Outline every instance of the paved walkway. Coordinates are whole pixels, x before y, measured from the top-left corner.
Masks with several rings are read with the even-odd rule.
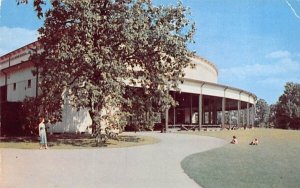
[[[180,165],[183,158],[191,154],[222,146],[226,143],[222,140],[214,138],[168,133],[166,134],[152,133],[136,133],[159,138],[162,141],[156,144],[125,148],[107,149],[50,150],[0,149],[0,188],[65,188],[91,188],[95,187],[112,188],[177,188],[189,187],[188,188],[199,187],[195,182],[186,175]]]

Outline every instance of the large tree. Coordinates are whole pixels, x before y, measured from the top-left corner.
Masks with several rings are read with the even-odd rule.
[[[276,104],[272,104],[269,106],[270,110],[269,117],[269,122],[268,120],[269,126],[270,128],[275,126],[276,122]]]
[[[286,83],[284,92],[279,98],[279,100],[276,105],[276,111],[275,115],[276,119],[276,127],[280,128],[284,128],[299,129],[300,127],[300,83],[295,83],[290,82]]]
[[[189,51],[187,45],[192,41],[194,26],[187,18],[188,10],[180,2],[175,6],[154,6],[150,0],[87,0],[83,1],[69,0],[54,1],[51,9],[45,13],[45,25],[39,30],[40,36],[39,40],[44,50],[39,54],[34,54],[31,58],[36,64],[41,80],[39,84],[42,92],[42,103],[44,107],[44,113],[53,121],[61,121],[61,110],[64,103],[69,103],[78,109],[83,108],[89,109],[94,126],[98,125],[105,115],[125,111],[132,113],[135,101],[142,99],[143,106],[147,106],[147,109],[141,108],[150,115],[156,112],[161,112],[174,103],[168,91],[178,89],[178,82],[184,75],[183,69],[188,66],[193,66],[188,58],[194,55]],[[143,95],[126,95],[126,92],[131,93],[137,86]],[[103,109],[110,111],[104,114]]]
[[[269,120],[270,112],[270,108],[266,101],[263,99],[259,99],[256,103],[256,121],[259,127],[260,126],[266,126],[268,124]]]

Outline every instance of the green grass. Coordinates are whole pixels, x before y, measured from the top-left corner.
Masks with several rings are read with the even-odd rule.
[[[110,139],[104,144],[100,146],[96,146],[96,140],[87,135],[77,135],[73,134],[65,135],[56,135],[48,136],[48,145],[49,149],[72,149],[95,148],[108,148],[129,147],[156,143],[160,141],[152,137],[144,136],[138,136],[128,135],[124,134],[119,135],[119,141]],[[21,137],[17,138],[7,138],[0,140],[0,148],[7,148],[28,149],[39,149],[39,142],[37,138],[27,137]]]
[[[296,188],[300,187],[300,131],[269,129],[255,129],[253,130],[219,131],[217,132],[193,132],[192,134],[222,138],[229,143],[233,135],[237,136],[239,144],[235,145],[229,144],[223,147],[189,156],[183,160],[181,164],[185,172],[200,185],[206,188],[292,188]],[[258,146],[253,146],[249,145],[250,141],[257,137],[260,142]]]

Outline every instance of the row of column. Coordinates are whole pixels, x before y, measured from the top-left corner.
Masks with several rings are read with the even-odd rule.
[[[246,126],[254,125],[254,106],[252,105],[251,109],[250,107],[250,103],[246,103],[246,110],[245,108],[246,114]],[[197,97],[199,97],[198,108],[198,124],[199,130],[202,128],[203,124],[203,104],[203,95],[201,94]],[[214,105],[209,106],[209,115],[208,113],[209,123],[211,123],[212,122],[216,124],[217,114],[217,108],[215,104],[215,102],[213,102]],[[225,125],[226,99],[224,96],[222,100],[221,124],[223,128]],[[241,123],[241,101],[237,99],[237,126],[240,127]],[[167,109],[165,113],[165,128],[168,129],[169,115],[169,109]],[[192,121],[192,103],[191,101],[190,110],[190,124]],[[174,108],[173,117],[173,121],[175,125],[175,119],[176,114]]]

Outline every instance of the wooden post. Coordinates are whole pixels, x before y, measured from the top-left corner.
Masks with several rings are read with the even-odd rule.
[[[193,94],[190,94],[190,125],[192,125],[192,115],[193,111],[192,108],[193,106],[192,101],[193,103],[192,98]]]
[[[226,108],[225,110],[226,99],[224,96],[222,99],[222,116],[221,121],[222,127],[225,127],[225,112]]]
[[[251,111],[251,123],[254,128],[255,114],[255,106],[256,105],[252,104]]]
[[[168,130],[168,113],[169,109],[167,107],[165,114],[166,112],[165,117],[165,132],[169,131]]]
[[[249,127],[250,123],[250,116],[249,103],[247,103],[247,127]]]
[[[240,127],[240,114],[241,106],[241,102],[242,101],[238,100],[238,106],[237,119],[237,126]]]
[[[199,132],[201,130],[202,124],[202,94],[199,95],[198,111],[198,118]]]

